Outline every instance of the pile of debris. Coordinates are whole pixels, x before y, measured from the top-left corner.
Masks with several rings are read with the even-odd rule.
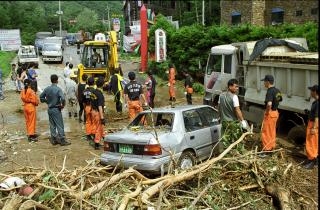
[[[70,171],[65,167],[66,155],[60,170],[54,171],[47,168],[41,168],[25,167],[8,174],[0,174],[0,183],[11,177],[19,177],[27,184],[5,189],[0,189],[0,207],[6,210],[23,209],[123,209],[131,208],[142,209],[148,208],[155,209],[201,209],[205,208],[218,209],[239,209],[243,207],[247,209],[271,209],[273,205],[281,209],[316,209],[318,205],[316,195],[318,181],[317,177],[312,178],[308,172],[302,170],[299,165],[292,162],[287,162],[285,149],[275,150],[271,158],[265,159],[258,158],[257,147],[253,150],[245,150],[239,146],[250,139],[250,133],[245,133],[238,140],[234,142],[219,155],[186,170],[175,169],[172,173],[156,178],[144,175],[132,168],[123,171],[120,163],[114,168],[107,166],[101,166],[96,159],[87,162],[86,166]],[[28,190],[20,190],[27,186]],[[310,192],[311,187],[314,191]]]

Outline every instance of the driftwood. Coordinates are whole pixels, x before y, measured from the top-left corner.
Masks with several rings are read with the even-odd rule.
[[[17,210],[20,206],[23,200],[23,197],[16,194],[14,194],[12,198],[9,200],[7,200],[7,201],[2,209],[3,210]]]
[[[154,196],[157,193],[159,193],[159,189],[161,188],[165,189],[170,186],[177,183],[191,179],[196,175],[201,172],[203,172],[207,170],[216,162],[223,158],[231,149],[242,141],[243,141],[245,137],[251,133],[247,132],[242,135],[238,140],[233,143],[218,156],[215,158],[209,160],[198,165],[194,167],[189,171],[183,171],[179,174],[173,177],[169,176],[169,178],[163,180],[150,187],[143,192],[141,196],[141,199],[144,203],[153,205],[152,203],[148,201],[150,197]]]
[[[35,209],[42,210],[52,210],[46,206],[39,203],[35,201],[31,200],[28,200],[23,203],[22,204],[19,209],[20,210],[31,210]]]
[[[266,188],[266,192],[274,198],[276,202],[275,205],[276,206],[281,210],[291,210],[290,203],[290,196],[289,192],[285,189],[277,185],[266,185],[265,190]]]

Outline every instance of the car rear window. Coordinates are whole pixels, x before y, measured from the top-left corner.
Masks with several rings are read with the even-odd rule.
[[[129,128],[134,127],[139,127],[145,129],[152,129],[152,124],[158,129],[170,130],[171,132],[174,121],[174,114],[172,113],[165,113],[157,112],[152,114],[150,113],[142,113],[137,116],[129,125]]]

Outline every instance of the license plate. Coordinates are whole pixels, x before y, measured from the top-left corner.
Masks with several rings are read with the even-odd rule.
[[[133,152],[133,146],[132,145],[128,145],[120,144],[119,147],[119,153],[132,154]]]

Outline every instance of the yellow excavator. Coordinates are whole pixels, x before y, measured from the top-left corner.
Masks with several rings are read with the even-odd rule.
[[[81,62],[78,66],[78,71],[77,75],[78,77],[78,81],[82,81],[82,74],[86,74],[90,77],[92,76],[96,78],[99,77],[104,77],[106,84],[109,80],[110,76],[114,71],[115,69],[119,67],[118,59],[117,46],[117,36],[115,31],[109,31],[107,37],[101,33],[96,34],[93,41],[88,41],[84,42],[84,47],[80,55]]]

